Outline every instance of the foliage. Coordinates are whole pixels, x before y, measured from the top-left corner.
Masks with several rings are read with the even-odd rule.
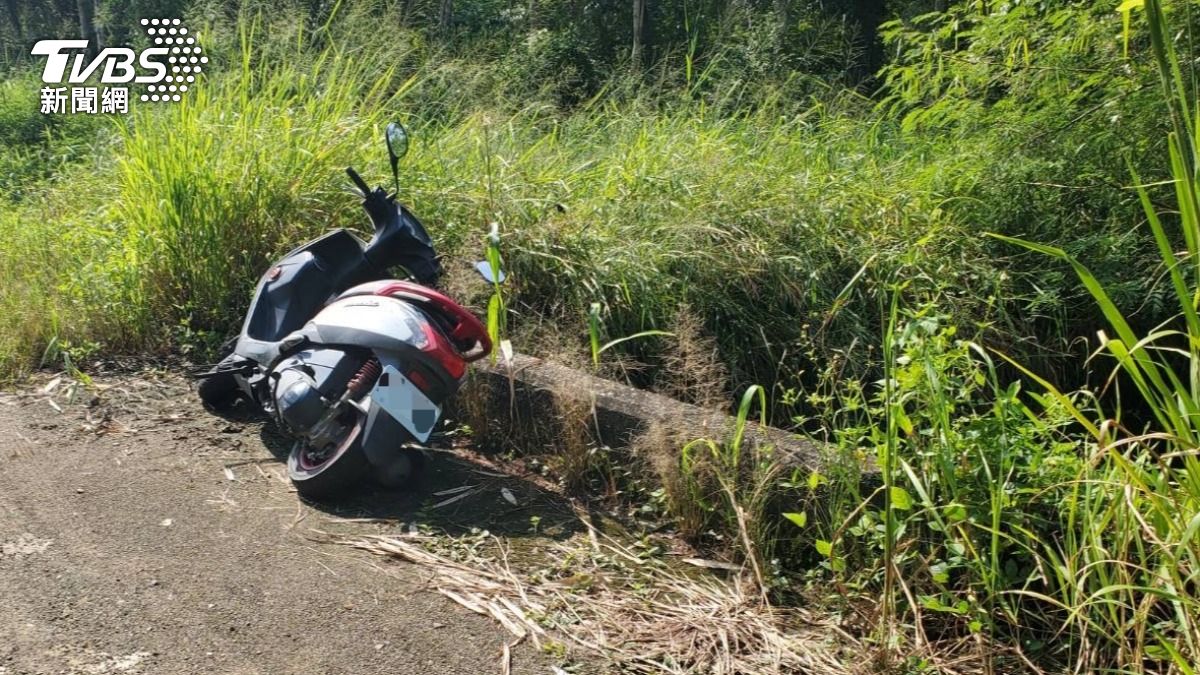
[[[1126,56],[1117,33],[1121,24],[1114,3],[1023,2],[1019,3],[959,3],[947,10],[884,25],[887,48],[897,56],[883,72],[886,94],[879,106],[909,134],[943,133],[964,136],[964,142],[991,146],[996,156],[977,172],[956,172],[943,177],[957,184],[945,192],[965,197],[950,208],[976,232],[991,231],[1059,246],[1088,263],[1103,278],[1118,305],[1130,313],[1139,327],[1146,330],[1166,317],[1170,301],[1165,288],[1151,283],[1158,260],[1150,242],[1130,227],[1141,218],[1141,208],[1128,185],[1128,162],[1152,172],[1160,171],[1168,119],[1161,114],[1156,68],[1140,37]],[[1006,341],[1019,342],[1031,327],[1056,350],[1068,351],[1072,340],[1091,337],[1101,325],[1091,319],[1090,299],[1054,266],[1018,261],[1011,267],[1012,282],[1006,290],[1011,330]],[[1011,247],[989,245],[989,255],[1012,256]],[[1153,199],[1165,198],[1165,191],[1153,190]]]
[[[10,80],[14,135],[0,155],[20,200],[42,176],[63,175],[83,156],[98,158],[97,183],[116,180],[113,165],[146,167],[124,175],[124,196],[91,221],[109,220],[72,268],[94,270],[104,282],[75,275],[73,295],[94,296],[107,286],[115,297],[83,301],[113,306],[107,327],[43,326],[30,334],[84,336],[117,349],[144,349],[151,317],[198,338],[230,329],[253,275],[284,243],[329,225],[354,222],[353,203],[337,197],[338,164],[370,156],[370,126],[390,112],[414,124],[421,145],[408,164],[408,194],[450,257],[466,251],[485,221],[505,222],[508,264],[521,282],[507,302],[517,342],[548,320],[573,325],[598,301],[607,334],[623,336],[664,329],[685,304],[700,310],[737,389],[762,381],[781,391],[812,380],[821,363],[835,357],[860,374],[878,373],[878,355],[862,352],[881,328],[875,308],[889,278],[907,277],[906,302],[936,301],[961,325],[987,325],[986,342],[1029,357],[1063,384],[1079,384],[1078,345],[1099,326],[1063,272],[975,233],[990,230],[1061,246],[1093,267],[1140,328],[1161,321],[1169,310],[1148,239],[1130,231],[1138,201],[1124,189],[1125,156],[1154,175],[1154,141],[1163,116],[1145,113],[1153,103],[1152,70],[1134,41],[1131,60],[1121,57],[1120,16],[1099,4],[1043,5],[986,11],[967,3],[931,16],[920,3],[898,4],[884,34],[894,58],[882,72],[883,105],[829,85],[853,68],[831,55],[855,49],[851,24],[801,3],[790,3],[786,32],[774,4],[658,6],[654,67],[636,76],[591,52],[596,36],[567,21],[573,3],[538,2],[529,9],[461,3],[453,40],[435,33],[421,3],[281,8],[260,15],[249,0],[241,12],[215,0],[193,4],[189,21],[198,25],[215,65],[185,110],[134,115],[129,129],[116,135],[88,116],[60,118],[74,138],[97,132],[101,143],[71,145],[73,153],[39,150],[38,126],[61,123],[33,112],[32,81]],[[669,358],[667,342],[638,340],[615,347],[647,364],[638,381],[650,385]],[[138,181],[152,170],[171,185],[168,201],[191,200],[161,224]],[[106,268],[132,258],[166,265],[132,292]],[[170,153],[195,163],[166,166],[159,157],[141,157],[175,126]],[[46,205],[30,205],[6,222],[48,221]],[[305,98],[335,76],[336,94],[323,106]],[[39,349],[36,340],[0,360],[26,365]],[[58,196],[67,212],[96,211],[95,201]],[[140,233],[126,237],[126,212],[140,205]],[[254,174],[250,190],[232,190],[238,171]],[[193,220],[189,209],[231,203],[228,214],[206,209]],[[267,162],[279,142],[293,162]],[[587,69],[591,84],[558,86]],[[316,148],[326,129],[340,151]],[[94,259],[119,237],[125,242],[102,262]],[[155,305],[135,318],[121,314],[148,303]],[[1022,44],[1018,39],[1026,23],[1038,27]],[[230,270],[222,241],[237,250]],[[413,29],[374,30],[381,21]],[[251,233],[232,244],[242,221]],[[1019,42],[1021,59],[1003,60]],[[378,97],[404,91],[388,105]]]
[[[748,561],[760,587],[765,589],[765,561],[771,559],[776,528],[768,509],[775,483],[782,469],[769,445],[745,443],[745,436],[752,407],[757,400],[762,424],[765,420],[766,399],[764,390],[755,384],[743,394],[729,439],[723,442],[710,439],[698,439],[685,444],[680,452],[680,474],[684,488],[668,505],[676,515],[701,513],[703,519],[696,523],[697,532],[723,532],[735,537],[735,546]]]
[[[1129,390],[1118,401],[1136,400],[1151,420],[1146,431],[1130,431],[1119,410],[1106,411],[1106,399],[1085,390],[1068,394],[1005,355],[1037,385],[1027,392],[1017,383],[1002,387],[988,350],[955,338],[956,330],[930,306],[901,316],[894,301],[884,336],[885,378],[868,397],[862,384],[826,379],[826,394],[809,396],[837,418],[837,444],[874,455],[883,473],[882,500],[843,501],[810,539],[828,572],[852,587],[882,594],[880,638],[884,654],[915,654],[934,662],[954,654],[960,635],[977,635],[975,659],[988,671],[1013,672],[1035,663],[1064,670],[1144,673],[1193,672],[1200,650],[1200,600],[1194,580],[1200,567],[1200,460],[1196,453],[1200,323],[1196,319],[1200,226],[1192,98],[1160,3],[1146,3],[1152,47],[1165,93],[1178,232],[1169,232],[1144,185],[1137,190],[1179,313],[1154,330],[1139,333],[1097,276],[1075,256],[1055,247],[996,234],[997,238],[1068,263],[1107,323],[1098,352],[1112,358],[1111,386]],[[1183,241],[1184,253],[1178,254],[1171,241]]]
[[[891,365],[884,380],[869,388],[856,381],[826,380],[824,400],[819,392],[809,397],[840,421],[834,441],[849,456],[871,457],[884,482],[875,492],[853,500],[862,477],[854,473],[841,477],[843,497],[805,532],[824,568],[858,592],[882,592],[885,609],[880,638],[887,651],[951,653],[957,635],[973,633],[987,638],[974,656],[990,662],[993,641],[1005,642],[1008,635],[1022,635],[1020,647],[1041,663],[1066,662],[1070,657],[1051,636],[1063,616],[1012,591],[1044,591],[1044,563],[1036,549],[1039,541],[1054,539],[1060,525],[1058,514],[1070,500],[1072,483],[1084,468],[1079,445],[1067,432],[1070,418],[1061,408],[1032,405],[1019,383],[1000,388],[992,361],[981,347],[958,337],[957,328],[928,306],[911,312],[898,309],[884,337]],[[1021,666],[1001,658],[993,667],[1007,673]],[[913,634],[895,635],[898,625],[915,624]]]

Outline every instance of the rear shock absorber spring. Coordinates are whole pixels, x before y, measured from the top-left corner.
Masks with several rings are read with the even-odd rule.
[[[370,389],[376,382],[382,373],[382,368],[380,363],[376,358],[371,357],[361,366],[357,372],[349,381],[347,387],[347,391],[353,399],[358,399]]]

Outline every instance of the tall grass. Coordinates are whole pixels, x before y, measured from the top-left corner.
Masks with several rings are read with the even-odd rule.
[[[98,344],[115,351],[199,346],[235,326],[255,277],[274,255],[328,228],[351,224],[356,200],[339,190],[337,168],[379,155],[377,136],[385,120],[400,113],[397,101],[409,85],[396,72],[413,48],[384,39],[349,50],[339,45],[321,46],[329,36],[292,31],[291,50],[264,54],[279,47],[279,37],[269,42],[262,35],[282,28],[250,15],[239,22],[234,42],[218,52],[225,56],[176,104],[155,109],[139,107],[129,126],[113,124],[109,132],[114,149],[90,165],[74,166],[0,219],[0,228],[9,244],[0,255],[0,308],[16,319],[0,340],[0,366],[9,374],[37,364],[37,354],[47,343]]]
[[[978,173],[998,154],[988,141],[904,136],[886,120],[863,122],[871,103],[849,92],[803,107],[767,95],[752,108],[733,114],[708,100],[632,93],[625,100],[596,99],[567,115],[528,92],[508,92],[501,71],[436,49],[409,33],[378,31],[378,17],[345,9],[327,24],[309,28],[286,12],[232,22],[212,17],[200,37],[215,60],[205,77],[178,105],[138,109],[127,128],[112,128],[113,148],[96,154],[94,166],[67,168],[50,182],[31,183],[32,198],[0,215],[0,231],[37,230],[0,254],[0,305],[15,313],[22,306],[63,304],[63,310],[21,319],[0,348],[0,367],[7,375],[34,366],[50,339],[101,344],[110,352],[206,345],[234,326],[253,280],[273,255],[332,226],[363,226],[354,199],[343,192],[342,165],[379,166],[381,124],[400,117],[414,130],[414,148],[405,162],[401,194],[427,222],[440,249],[452,260],[478,256],[477,242],[490,222],[503,222],[512,336],[518,347],[532,347],[550,326],[586,350],[588,308],[598,302],[605,333],[615,339],[668,328],[682,305],[696,308],[705,335],[714,338],[735,390],[756,382],[794,384],[834,350],[865,344],[879,331],[874,296],[881,280],[903,268],[913,297],[943,297],[961,317],[1003,325],[1006,309],[987,297],[1002,294],[1010,276],[945,203],[952,186],[942,177]],[[652,384],[667,341],[639,338],[612,347],[649,364],[642,383]],[[860,353],[847,358],[851,368],[869,372],[878,357]],[[86,222],[59,250],[57,231],[76,219]],[[26,261],[40,257],[39,249],[57,251],[34,275]],[[975,293],[940,294],[966,283]],[[1022,336],[1016,325],[997,331]]]
[[[753,404],[758,403],[761,424],[765,424],[766,400],[764,389],[756,385],[747,389],[742,397],[729,439],[721,441],[710,439],[697,439],[682,446],[680,460],[681,478],[685,489],[682,494],[670,496],[676,501],[685,500],[687,504],[676,503],[669,506],[678,513],[696,510],[707,516],[695,525],[700,530],[715,530],[736,536],[736,545],[747,561],[759,587],[765,594],[767,587],[767,562],[774,552],[771,546],[778,525],[769,518],[768,507],[775,484],[783,470],[768,445],[743,444]]]
[[[114,216],[125,226],[116,255],[135,264],[110,259],[102,263],[106,268],[127,270],[136,277],[120,282],[115,289],[125,304],[145,314],[129,318],[134,325],[144,325],[159,317],[174,315],[204,330],[229,326],[240,314],[249,279],[268,262],[267,256],[313,233],[344,223],[356,200],[340,193],[330,175],[334,166],[361,162],[378,154],[376,133],[402,89],[394,68],[379,65],[404,56],[384,47],[375,53],[353,54],[329,46],[310,61],[250,59],[258,27],[255,21],[243,26],[240,72],[192,90],[182,103],[166,114],[146,115],[124,139],[124,152],[116,170],[121,197]]]
[[[955,321],[936,305],[892,306],[883,310],[884,380],[871,387],[828,371],[824,388],[799,396],[838,422],[833,438],[845,451],[874,455],[884,481],[879,494],[834,504],[829,517],[806,525],[804,537],[845,592],[873,597],[880,610],[865,627],[879,637],[881,666],[893,670],[941,669],[971,661],[984,672],[1195,673],[1200,659],[1200,413],[1200,320],[1200,199],[1197,194],[1196,124],[1193,96],[1172,47],[1166,15],[1157,0],[1145,2],[1150,46],[1161,69],[1165,110],[1176,126],[1167,143],[1176,204],[1163,215],[1135,174],[1136,190],[1178,312],[1150,332],[1141,332],[1087,266],[1061,248],[1000,235],[996,238],[1038,253],[1069,267],[1106,322],[1090,365],[1107,368],[1107,393],[1062,391],[1017,358],[959,337]],[[994,361],[996,353],[1026,375],[1031,390],[1016,382],[1004,387]],[[1125,420],[1110,400],[1142,413],[1145,426]]]
[[[1029,234],[1024,182],[999,180],[1011,170],[1032,181],[1040,167],[996,133],[910,133],[858,94],[833,90],[798,101],[789,85],[726,81],[717,65],[706,66],[704,87],[652,92],[617,77],[602,95],[566,112],[528,80],[513,75],[520,53],[495,64],[448,51],[415,33],[388,29],[395,5],[349,2],[314,26],[289,9],[230,18],[198,2],[193,23],[214,63],[178,106],[139,107],[127,127],[107,130],[113,144],[90,154],[91,165],[70,164],[47,180],[22,179],[20,205],[0,208],[0,233],[25,229],[0,256],[0,307],[22,319],[0,339],[0,370],[7,377],[36,365],[50,340],[112,352],[201,348],[233,328],[253,280],[274,254],[331,226],[363,226],[353,198],[342,192],[341,166],[352,163],[378,170],[380,125],[400,117],[414,130],[414,150],[405,161],[401,197],[411,202],[450,261],[475,257],[489,221],[504,224],[506,266],[514,275],[504,298],[516,347],[535,350],[543,343],[569,344],[587,354],[590,307],[611,339],[669,329],[681,307],[694,308],[702,337],[714,339],[732,392],[760,382],[771,385],[773,403],[786,388],[809,383],[831,357],[858,374],[878,374],[879,354],[865,351],[882,329],[876,301],[892,277],[908,278],[905,301],[936,299],[964,325],[987,325],[990,339],[1025,353],[1040,350],[1030,333],[1068,334],[1067,321],[1027,291],[1031,284],[1055,299],[1074,292],[1044,277],[1044,265],[978,236],[979,222],[1000,223],[1009,234]],[[643,363],[637,383],[670,390],[671,341],[638,338],[611,347]],[[1088,227],[1110,257],[1131,247],[1097,216]],[[80,231],[59,251],[57,230]],[[56,252],[34,269],[25,263],[47,250]],[[1118,201],[1099,189],[1098,202]],[[1034,232],[1062,232],[1052,224]]]
[[[1113,335],[1103,335],[1100,350],[1113,360],[1114,375],[1152,412],[1154,423],[1144,430],[1126,430],[1118,416],[1095,423],[1053,387],[1048,391],[1089,430],[1094,440],[1093,473],[1076,485],[1066,516],[1068,528],[1061,542],[1043,542],[1042,555],[1060,571],[1058,600],[1072,610],[1068,619],[1086,647],[1080,658],[1093,667],[1102,667],[1104,661],[1087,659],[1094,654],[1112,654],[1133,673],[1162,668],[1192,674],[1200,661],[1200,464],[1200,320],[1196,314],[1200,279],[1200,200],[1197,195],[1197,145],[1194,94],[1183,75],[1163,7],[1158,0],[1144,2],[1153,53],[1159,66],[1166,106],[1174,126],[1168,145],[1178,216],[1176,233],[1167,228],[1143,186],[1136,187],[1179,307],[1176,317],[1148,335],[1139,335],[1089,269],[1061,250],[1023,241],[1013,242],[1068,262],[1103,312]],[[1183,255],[1176,252],[1175,241],[1184,243]]]

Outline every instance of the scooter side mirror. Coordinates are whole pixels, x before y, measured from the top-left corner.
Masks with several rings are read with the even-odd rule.
[[[390,159],[393,165],[397,164],[400,158],[407,154],[409,142],[409,136],[405,127],[401,124],[397,122],[390,122],[386,128],[385,137]]]
[[[407,154],[409,143],[409,136],[406,128],[398,122],[391,122],[386,126],[385,139],[394,180],[395,190],[398,194],[399,189],[398,182],[398,161]]]
[[[501,269],[494,272],[490,263],[487,260],[476,262],[475,268],[487,283],[503,283],[506,278],[506,274]]]

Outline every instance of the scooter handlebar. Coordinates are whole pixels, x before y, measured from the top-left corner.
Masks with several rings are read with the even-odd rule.
[[[370,189],[366,182],[361,177],[352,167],[346,167],[345,172],[359,189],[365,197],[370,194]]]

